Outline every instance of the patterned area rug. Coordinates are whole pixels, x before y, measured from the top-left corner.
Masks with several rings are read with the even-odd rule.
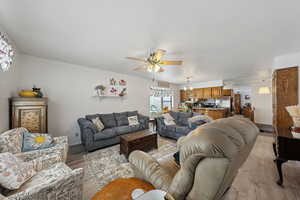
[[[134,175],[130,165],[124,155],[119,155],[120,145],[117,145],[103,149],[84,155],[85,171],[84,182],[85,182],[84,187],[84,199],[89,199],[97,192],[107,184],[113,180],[120,178],[124,178],[133,177]],[[148,153],[158,160],[175,152],[176,152],[176,144],[165,141],[163,145],[157,149]]]
[[[284,187],[280,187],[275,183],[278,177],[277,170],[273,161],[274,157],[274,154],[272,149],[273,137],[267,136],[258,136],[257,140],[252,151],[247,160],[240,169],[225,199],[226,200],[275,200],[300,199],[300,162],[292,161],[284,164]],[[89,199],[104,186],[111,181],[120,177],[133,177],[133,172],[128,162],[124,156],[119,154],[119,144],[111,147],[99,150],[84,156],[84,168],[85,172],[84,187],[84,199],[87,200]],[[150,154],[155,158],[159,160],[166,156],[167,156],[176,152],[176,144],[166,140],[163,138],[159,138],[159,149],[151,151]]]

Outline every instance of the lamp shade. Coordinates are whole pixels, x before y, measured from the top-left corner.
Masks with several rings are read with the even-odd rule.
[[[264,87],[260,87],[258,93],[261,94],[270,94],[270,90],[268,86],[267,88],[266,86]]]

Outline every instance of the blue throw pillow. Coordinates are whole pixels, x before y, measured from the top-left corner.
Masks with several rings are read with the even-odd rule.
[[[33,133],[31,133],[27,132],[23,134],[23,143],[22,152],[24,152],[36,150],[49,148],[54,146],[53,139],[52,137],[47,134]]]

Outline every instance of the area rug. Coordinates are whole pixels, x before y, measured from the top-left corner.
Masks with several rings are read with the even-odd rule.
[[[119,153],[120,145],[117,145],[103,149],[84,155],[84,166],[85,171],[84,180],[85,184],[84,189],[84,195],[85,199],[90,199],[91,196],[103,188],[107,184],[113,180],[120,178],[125,178],[134,177],[134,174],[125,156]],[[176,145],[177,144],[165,141],[163,145],[157,149],[150,151],[149,154],[158,160],[162,159],[166,156],[176,153]]]
[[[273,137],[267,136],[258,136],[257,140],[247,160],[240,169],[225,199],[226,200],[288,200],[300,199],[300,166],[299,162],[289,162],[284,164],[284,187],[280,187],[275,183],[278,177],[277,170],[273,161],[274,157],[274,154],[272,149]],[[119,144],[111,147],[99,150],[84,156],[84,168],[85,172],[84,181],[84,199],[87,200],[89,199],[104,186],[111,181],[120,177],[133,177],[133,172],[127,160],[124,156],[119,154]],[[175,152],[176,152],[176,144],[168,141],[163,141],[163,144],[157,149],[150,152],[151,155],[158,160]],[[162,137],[160,140],[164,140]]]

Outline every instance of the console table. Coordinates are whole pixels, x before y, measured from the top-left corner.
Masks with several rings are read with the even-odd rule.
[[[289,160],[293,160],[300,161],[300,139],[294,138],[293,137],[291,131],[288,127],[276,127],[275,130],[275,143],[273,143],[273,149],[276,157],[275,161],[276,163],[279,176],[279,180],[277,182],[278,185],[283,185],[282,164]]]

